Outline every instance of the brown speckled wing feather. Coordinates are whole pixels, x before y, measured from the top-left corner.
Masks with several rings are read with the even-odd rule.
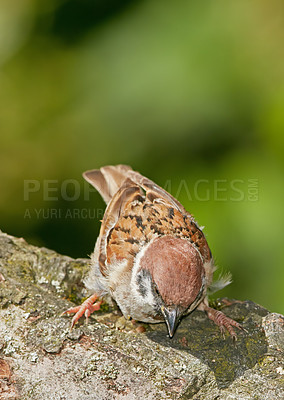
[[[126,173],[130,179],[145,190],[147,198],[151,201],[159,201],[171,206],[183,213],[187,213],[184,207],[171,195],[166,191],[149,179],[143,176],[139,173],[135,171],[131,170]]]
[[[122,215],[127,204],[135,200],[136,196],[140,196],[140,188],[131,181],[127,179],[113,197],[109,203],[106,209],[102,222],[99,236],[100,238],[98,258],[100,266],[100,269],[103,275],[107,275],[107,267],[106,263],[107,255],[107,243],[110,233],[114,228],[117,224],[120,219],[121,213]]]

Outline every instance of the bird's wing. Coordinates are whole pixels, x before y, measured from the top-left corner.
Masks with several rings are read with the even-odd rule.
[[[94,170],[88,171],[83,174],[84,178],[98,190],[106,202],[107,206],[101,226],[99,238],[96,247],[95,255],[99,262],[100,268],[103,275],[107,275],[107,268],[106,264],[107,256],[107,247],[108,239],[112,233],[114,228],[118,222],[121,215],[138,199],[141,216],[145,216],[143,205],[145,201],[153,209],[161,207],[170,214],[171,219],[174,215],[173,221],[177,226],[182,226],[185,224],[191,224],[189,235],[191,236],[193,241],[200,244],[200,250],[206,255],[205,259],[210,258],[208,245],[203,235],[194,219],[176,199],[166,191],[151,180],[132,170],[130,166],[123,165],[107,166],[103,167],[99,170]],[[185,222],[183,217],[187,217]],[[131,224],[135,227],[135,223]]]
[[[146,196],[151,202],[155,201],[158,202],[160,201],[166,203],[166,204],[175,208],[179,211],[184,214],[188,214],[188,213],[179,201],[174,198],[174,197],[165,190],[149,179],[143,176],[139,173],[132,170],[127,171],[127,176],[134,182],[138,185],[146,192]]]
[[[139,186],[138,186],[129,179],[126,179],[123,184],[112,198],[108,204],[102,221],[99,237],[98,250],[98,259],[100,267],[101,273],[105,276],[107,273],[106,269],[107,247],[107,240],[110,233],[116,224],[118,220],[126,205],[134,201],[137,197],[141,197],[141,191]]]

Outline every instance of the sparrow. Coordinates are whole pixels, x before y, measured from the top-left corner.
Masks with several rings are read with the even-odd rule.
[[[164,321],[167,326],[169,337],[173,336],[181,318],[197,309],[205,311],[210,319],[218,325],[223,333],[227,330],[232,337],[236,339],[235,327],[242,329],[241,325],[221,312],[209,307],[207,292],[213,286],[219,290],[231,282],[229,277],[212,285],[213,275],[215,268],[213,258],[204,234],[192,215],[169,193],[152,181],[126,165],[104,167],[84,172],[83,177],[98,190],[107,205],[91,261],[90,271],[84,283],[94,293],[79,306],[68,309],[62,314],[75,314],[72,321],[71,329],[84,314],[87,319],[94,311],[99,310],[104,296],[109,295],[114,299],[124,316],[141,322],[156,323]]]

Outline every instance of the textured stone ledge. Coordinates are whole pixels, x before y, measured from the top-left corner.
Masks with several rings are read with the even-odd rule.
[[[165,325],[133,324],[123,318],[115,307],[105,305],[104,310],[91,317],[88,326],[83,321],[70,333],[70,317],[60,317],[61,312],[75,303],[79,303],[87,295],[81,281],[89,267],[88,260],[80,259],[75,260],[47,249],[34,247],[19,239],[0,232],[0,399],[96,400],[129,399],[214,399],[223,400],[276,399],[284,398],[284,316],[271,312],[250,301],[242,302],[221,301],[215,305],[221,308],[225,313],[243,324],[248,332],[240,332],[236,343],[227,335],[223,339],[219,330],[202,312],[196,311],[182,321],[173,339],[167,338]]]

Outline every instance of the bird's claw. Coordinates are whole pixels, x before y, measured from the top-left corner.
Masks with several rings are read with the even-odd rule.
[[[101,300],[96,302],[97,298],[98,300],[98,295],[93,295],[83,302],[80,306],[72,307],[62,313],[61,316],[65,315],[66,314],[75,314],[72,319],[70,330],[72,330],[72,329],[78,320],[84,315],[85,315],[86,319],[86,323],[88,323],[88,319],[91,314],[95,311],[99,310],[102,303],[102,301]]]
[[[241,325],[239,323],[228,317],[222,312],[211,308],[207,306],[205,309],[209,318],[217,325],[220,327],[221,333],[224,339],[225,337],[225,331],[227,330],[234,341],[237,341],[237,336],[235,332],[234,327],[244,331],[244,332],[248,333],[248,331]]]

